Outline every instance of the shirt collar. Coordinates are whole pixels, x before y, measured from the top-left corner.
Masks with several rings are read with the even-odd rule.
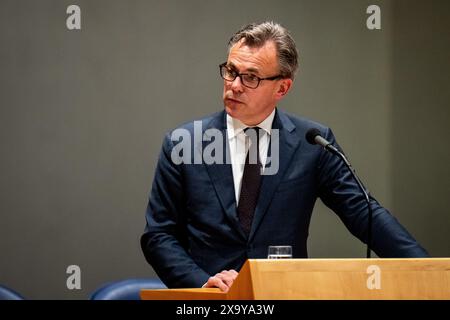
[[[238,135],[245,129],[250,126],[246,125],[239,120],[235,118],[234,118],[227,114],[226,116],[227,118],[227,126],[228,138],[231,139]],[[261,128],[270,135],[275,114],[275,107],[271,114],[267,117],[260,123],[255,126],[257,126]]]

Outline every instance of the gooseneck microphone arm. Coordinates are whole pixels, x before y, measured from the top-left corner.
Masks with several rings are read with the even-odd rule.
[[[339,157],[344,163],[347,167],[351,173],[359,188],[364,196],[367,203],[368,209],[368,219],[367,242],[367,258],[371,257],[372,228],[372,208],[370,204],[370,198],[369,194],[366,190],[350,163],[343,153],[341,152],[327,140],[321,136],[320,130],[313,128],[308,130],[306,134],[306,139],[309,143],[314,145],[317,144],[321,146],[326,150]]]

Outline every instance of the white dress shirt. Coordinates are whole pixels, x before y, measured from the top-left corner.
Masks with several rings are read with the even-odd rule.
[[[247,152],[251,144],[251,140],[246,136],[244,131],[248,126],[237,119],[233,118],[227,114],[227,133],[230,150],[230,156],[232,167],[234,186],[236,200],[236,204],[238,204],[243,174]],[[259,141],[259,154],[260,160],[264,167],[265,163],[266,163],[272,125],[275,114],[275,108],[272,113],[264,120],[260,123],[255,126],[257,126],[264,130],[265,133]]]

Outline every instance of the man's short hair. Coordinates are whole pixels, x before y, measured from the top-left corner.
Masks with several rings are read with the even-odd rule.
[[[279,67],[281,76],[285,78],[289,78],[294,79],[298,66],[298,52],[295,43],[288,30],[279,24],[272,21],[268,21],[259,24],[253,23],[244,26],[231,37],[228,44],[228,51],[235,44],[243,39],[246,46],[260,48],[268,41],[273,41],[276,47]]]

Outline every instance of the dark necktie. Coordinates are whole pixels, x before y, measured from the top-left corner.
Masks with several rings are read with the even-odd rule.
[[[256,127],[252,128],[247,128],[244,130],[246,135],[250,138],[251,144],[247,154],[243,174],[239,201],[237,209],[239,220],[243,229],[247,236],[249,235],[260,189],[261,179],[261,164],[259,156],[259,132],[262,128]]]

